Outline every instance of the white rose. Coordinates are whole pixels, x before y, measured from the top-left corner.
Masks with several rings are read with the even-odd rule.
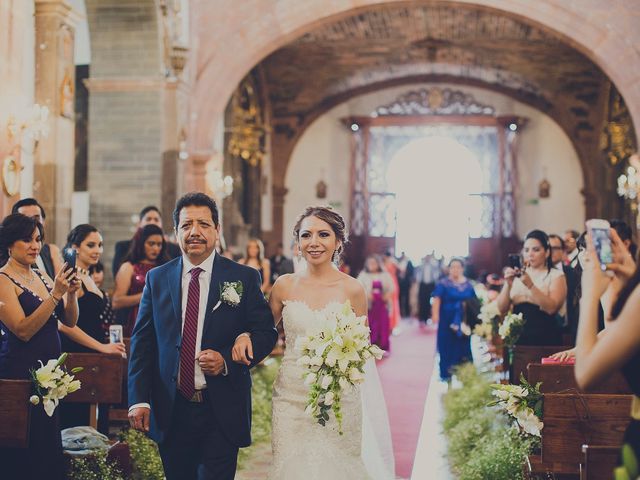
[[[334,401],[334,396],[333,392],[327,392],[325,395],[324,400],[324,404],[328,406],[332,405]]]
[[[306,375],[304,383],[306,384],[304,385],[312,385],[316,380],[316,376],[314,373],[310,373]]]
[[[311,358],[307,355],[305,355],[301,357],[296,361],[296,364],[302,366],[306,366],[310,364],[311,360]]]
[[[349,378],[351,382],[356,383],[361,383],[364,379],[362,372],[361,372],[356,368],[354,367],[349,370]]]
[[[233,287],[228,287],[225,291],[225,300],[233,304],[237,304],[240,303],[240,297],[237,292]]]
[[[321,384],[321,388],[324,390],[328,389],[330,385],[331,385],[333,381],[333,377],[330,375],[325,375],[322,380]]]

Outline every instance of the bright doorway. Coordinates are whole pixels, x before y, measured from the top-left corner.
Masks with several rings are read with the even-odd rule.
[[[390,187],[396,195],[397,220],[396,253],[405,252],[415,263],[432,250],[445,257],[458,256],[467,256],[469,252],[469,236],[477,236],[481,228],[482,203],[480,195],[483,183],[483,173],[477,157],[471,150],[449,136],[433,136],[412,141],[399,150],[390,161],[387,174]]]

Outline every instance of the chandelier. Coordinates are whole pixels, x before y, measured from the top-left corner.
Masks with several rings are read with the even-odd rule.
[[[619,196],[631,201],[633,210],[637,209],[637,201],[640,191],[640,157],[637,153],[629,157],[629,165],[624,173],[619,176],[617,180],[617,192]]]
[[[233,187],[234,179],[229,175],[223,176],[222,171],[218,168],[213,166],[213,162],[209,162],[206,167],[205,179],[208,187],[212,191],[214,196],[219,200],[221,200],[229,196],[233,191]]]

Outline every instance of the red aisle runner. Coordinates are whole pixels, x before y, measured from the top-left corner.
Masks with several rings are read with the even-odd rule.
[[[378,369],[382,384],[389,414],[396,465],[396,475],[400,478],[406,479],[410,477],[416,451],[428,388],[432,372],[436,346],[436,331],[434,327],[420,329],[417,322],[410,320],[403,320],[401,333],[391,339],[391,355],[378,363]]]

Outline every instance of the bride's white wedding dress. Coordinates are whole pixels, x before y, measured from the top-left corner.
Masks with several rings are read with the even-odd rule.
[[[366,411],[383,410],[381,428],[372,428],[369,416],[363,412],[362,392],[360,388],[350,388],[344,391],[341,397],[342,425],[343,435],[339,435],[336,421],[332,413],[326,426],[319,425],[314,418],[305,413],[310,388],[303,381],[304,367],[295,364],[300,355],[294,348],[296,338],[307,334],[308,330],[317,331],[324,318],[322,314],[327,309],[342,309],[343,304],[336,302],[329,303],[322,310],[313,310],[306,303],[299,301],[286,301],[283,310],[283,324],[286,335],[286,350],[273,390],[272,446],[273,458],[269,478],[273,480],[307,480],[331,478],[337,480],[393,480],[393,462],[386,410],[378,382],[375,405],[367,405]],[[373,362],[369,368],[375,369]],[[380,411],[375,414],[380,418]]]

